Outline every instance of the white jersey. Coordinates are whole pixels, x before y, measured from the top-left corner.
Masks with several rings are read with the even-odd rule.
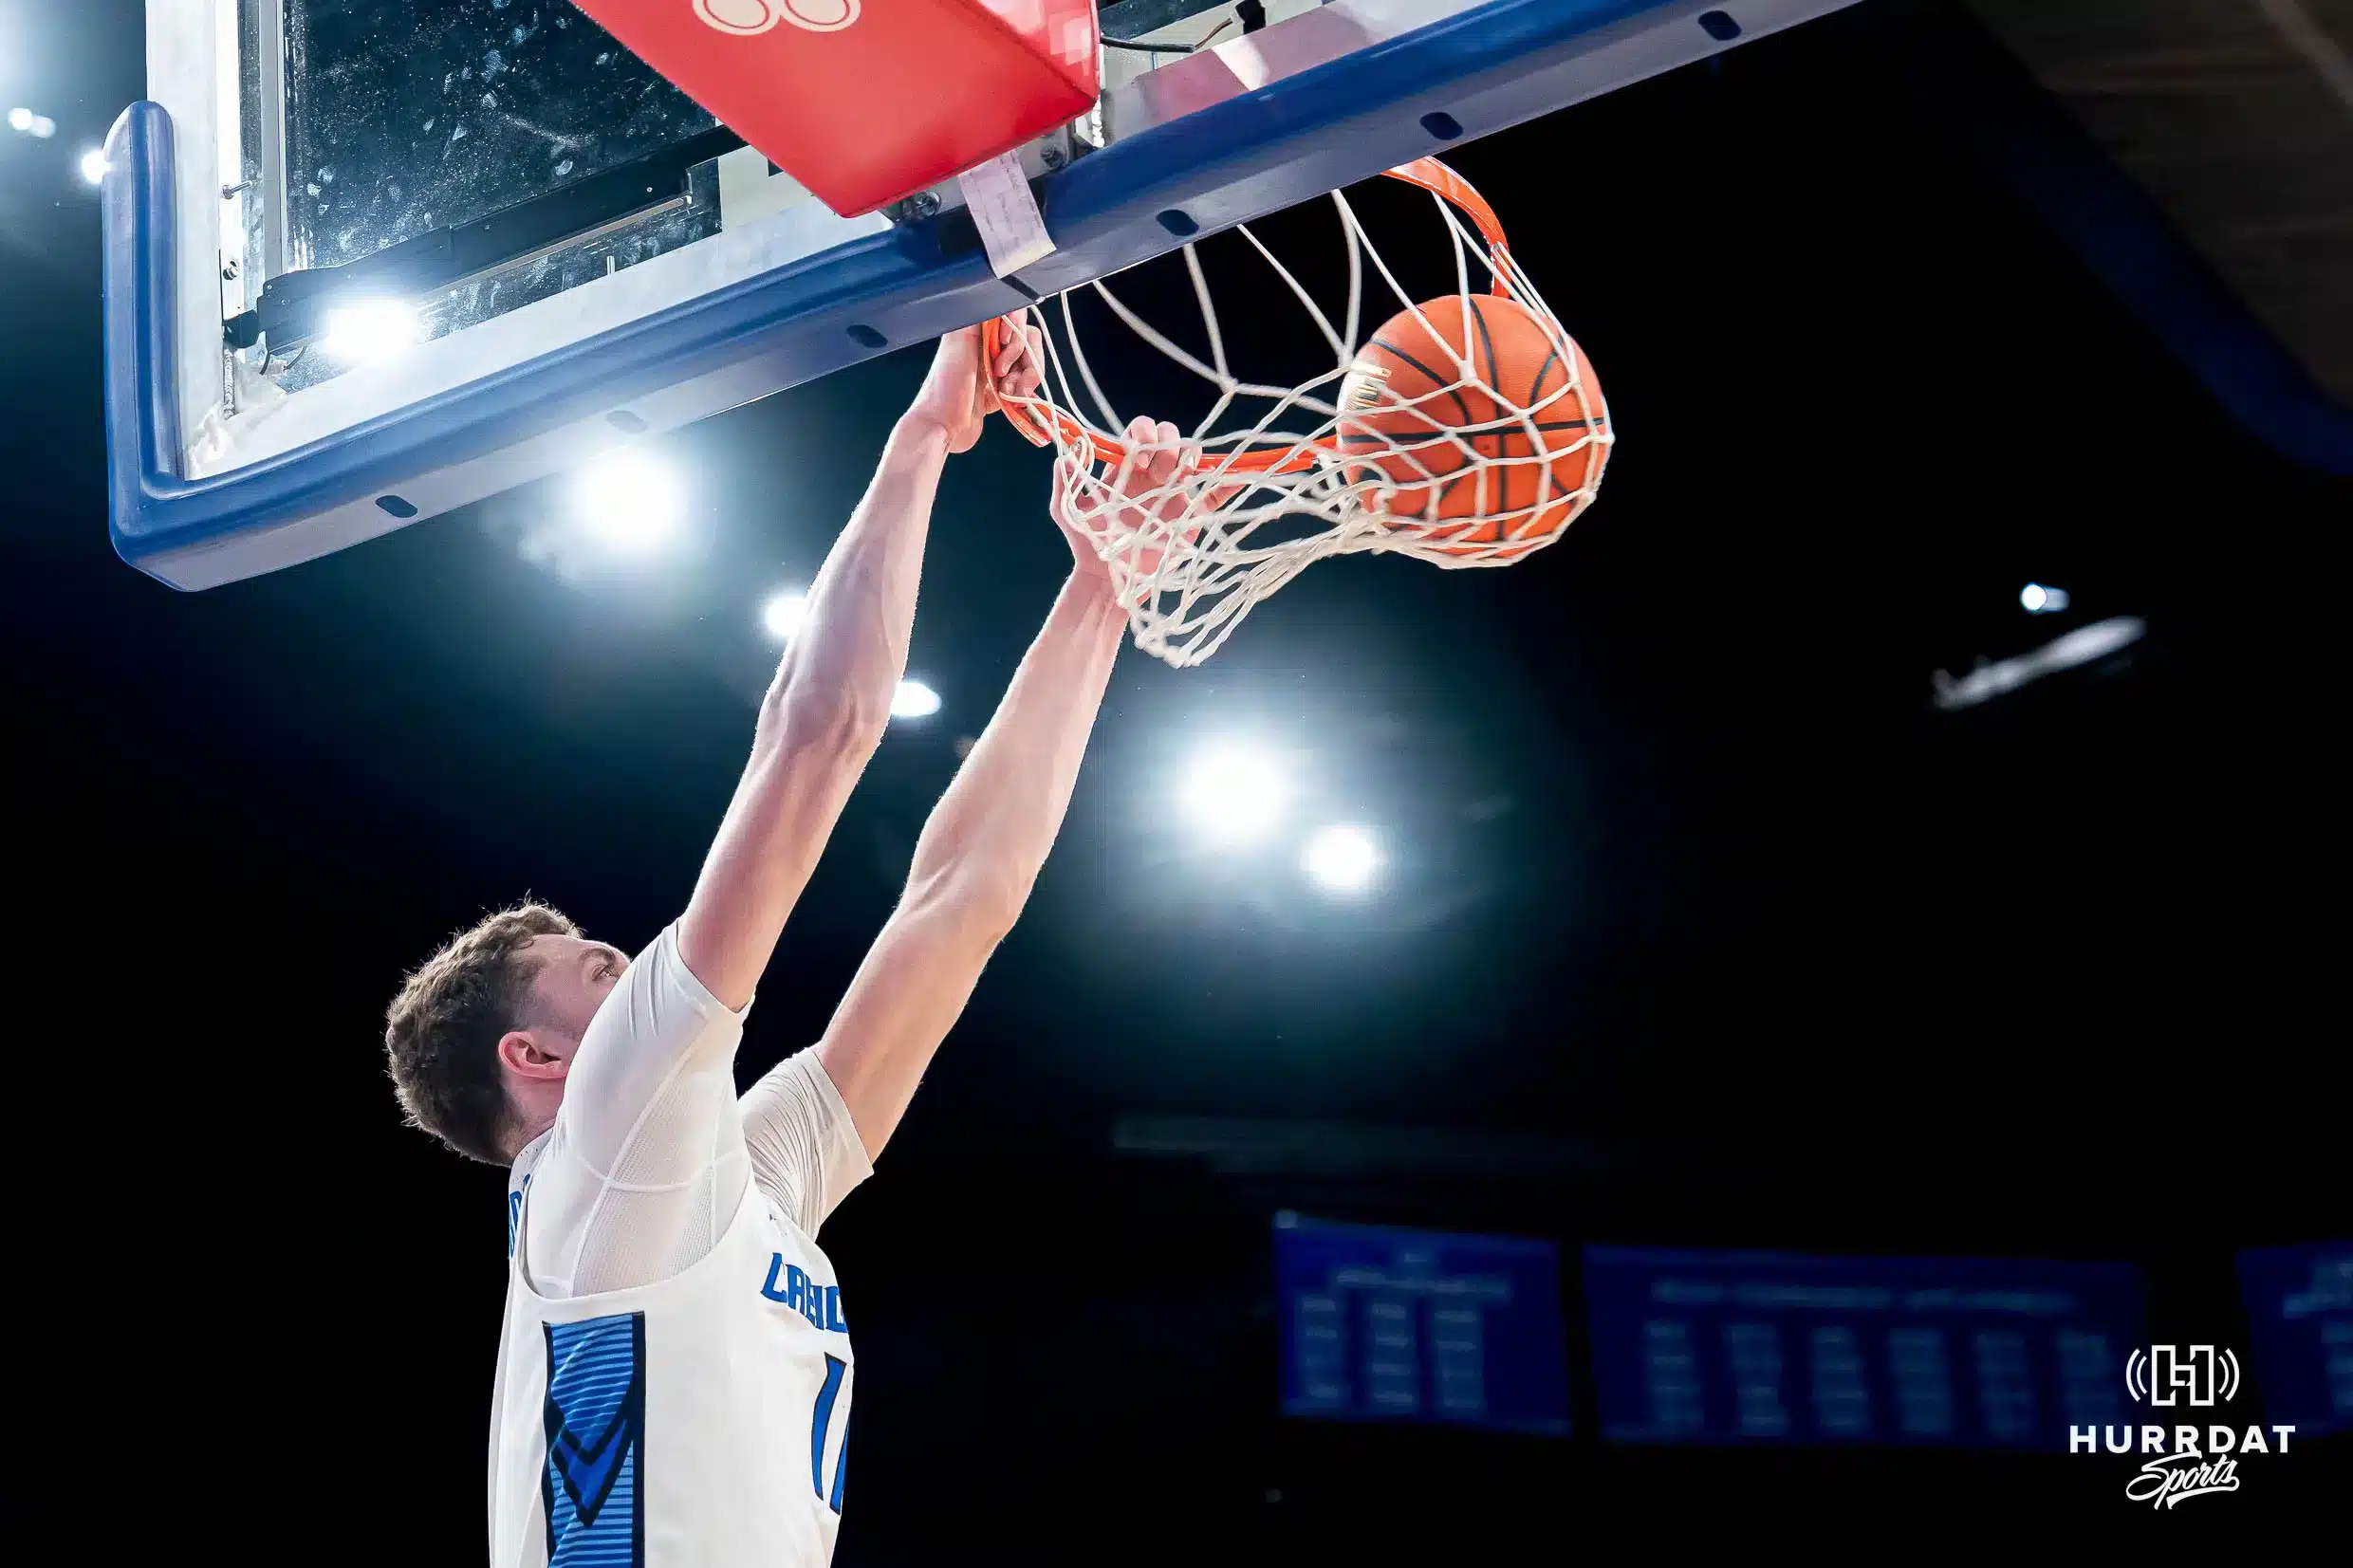
[[[509,1288],[493,1402],[490,1480],[491,1568],[816,1568],[829,1560],[838,1530],[854,1368],[835,1270],[818,1245],[753,1182],[711,1251],[677,1274],[647,1285],[564,1299],[542,1296],[529,1282],[518,1240],[528,1235],[530,1171],[546,1143],[526,1148],[510,1177]]]

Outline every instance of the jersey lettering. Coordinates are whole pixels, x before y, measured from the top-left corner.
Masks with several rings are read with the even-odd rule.
[[[825,1332],[847,1333],[847,1325],[842,1314],[839,1286],[819,1283],[799,1267],[786,1264],[782,1252],[773,1255],[761,1295],[802,1314],[814,1327]]]
[[[512,1258],[516,1245],[522,1206],[531,1179],[530,1174],[525,1174],[517,1190],[509,1194],[508,1205],[509,1258]]]

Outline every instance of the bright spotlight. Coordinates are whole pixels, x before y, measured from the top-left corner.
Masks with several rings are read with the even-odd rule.
[[[1281,821],[1288,793],[1284,774],[1273,756],[1252,749],[1228,747],[1204,754],[1184,776],[1179,792],[1179,802],[1200,831],[1214,841],[1234,844],[1261,839]]]
[[[82,178],[90,185],[98,185],[102,182],[108,167],[104,153],[97,148],[83,153],[79,166]]]
[[[763,611],[763,623],[769,635],[779,641],[789,642],[799,632],[806,618],[807,602],[806,594],[799,591],[787,591],[777,594],[769,600]]]
[[[10,109],[8,116],[9,127],[20,133],[28,133],[31,130],[35,117],[28,108],[18,106]]]
[[[673,470],[647,452],[630,448],[602,455],[580,473],[575,488],[576,502],[589,529],[608,545],[632,552],[655,549],[670,541],[677,531],[683,509],[679,486]]]
[[[2069,596],[2066,590],[2030,581],[2020,592],[2021,606],[2030,614],[2043,614],[2063,611],[2069,605]]]
[[[1308,839],[1301,861],[1307,876],[1321,887],[1335,894],[1357,894],[1369,887],[1381,863],[1378,844],[1370,832],[1358,826],[1343,825],[1321,828]]]
[[[934,714],[941,706],[941,699],[937,692],[922,682],[912,679],[902,679],[896,691],[891,707],[891,715],[896,718],[917,718]]]
[[[32,117],[28,133],[38,139],[48,139],[54,136],[57,128],[54,120],[46,116],[37,114]]]
[[[391,300],[358,301],[330,309],[325,316],[321,337],[322,351],[338,360],[356,363],[390,358],[417,344],[420,327],[416,312],[403,303]]]

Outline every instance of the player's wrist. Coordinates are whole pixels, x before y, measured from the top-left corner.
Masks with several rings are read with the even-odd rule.
[[[944,460],[951,443],[948,423],[938,414],[918,404],[905,411],[894,428],[890,441],[892,450],[913,455],[936,456]]]
[[[1102,562],[1075,562],[1065,589],[1091,618],[1123,623],[1124,616],[1120,609],[1109,570]]]

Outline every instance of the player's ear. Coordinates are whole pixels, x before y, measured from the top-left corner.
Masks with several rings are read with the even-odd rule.
[[[497,1055],[502,1067],[519,1077],[543,1080],[561,1079],[568,1072],[568,1059],[545,1048],[532,1030],[510,1030],[502,1036],[497,1045]]]

